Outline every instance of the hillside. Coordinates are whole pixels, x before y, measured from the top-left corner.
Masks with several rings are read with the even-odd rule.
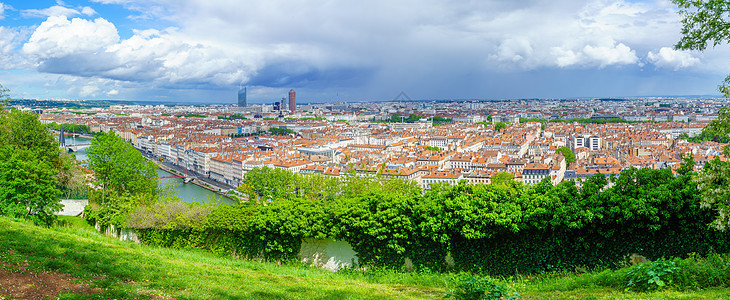
[[[379,270],[331,273],[305,266],[257,262],[218,256],[196,249],[178,250],[120,242],[100,234],[81,220],[73,218],[62,218],[59,226],[51,228],[38,227],[27,222],[0,217],[0,299],[27,299],[54,298],[58,295],[62,299],[267,299],[440,299],[455,283],[458,274],[438,273],[402,273]],[[496,282],[530,299],[721,299],[730,293],[728,288],[686,288],[644,293],[628,292],[621,286],[625,270],[578,274],[544,274],[537,276],[518,276]],[[726,258],[715,261],[710,273],[702,274],[710,268],[700,262],[693,265],[694,276],[718,279],[721,287],[727,286],[728,262]]]
[[[62,219],[64,226],[48,229],[0,217],[0,261],[3,266],[0,273],[0,299],[54,297],[51,293],[39,294],[38,290],[44,291],[52,290],[59,284],[79,294],[94,294],[93,298],[212,299],[249,299],[274,298],[289,299],[293,298],[314,299],[403,299],[438,298],[445,293],[444,282],[433,282],[434,287],[419,286],[407,283],[408,278],[399,278],[405,284],[386,284],[370,283],[358,277],[332,273],[303,266],[281,266],[274,263],[262,263],[217,256],[198,250],[176,250],[152,247],[117,241],[101,235],[78,219]],[[62,299],[89,298],[85,296],[63,295]],[[26,281],[17,281],[26,274]]]

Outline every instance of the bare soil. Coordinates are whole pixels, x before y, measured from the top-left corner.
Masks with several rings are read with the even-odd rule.
[[[85,295],[90,295],[102,292],[100,288],[91,288],[88,281],[84,281],[73,277],[67,274],[55,272],[35,272],[22,265],[18,266],[3,262],[0,265],[0,300],[9,299],[37,299],[56,298],[59,293],[69,293]]]

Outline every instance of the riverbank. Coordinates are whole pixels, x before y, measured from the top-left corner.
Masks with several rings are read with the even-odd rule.
[[[227,187],[215,186],[215,184],[211,184],[203,181],[199,178],[193,175],[187,174],[189,175],[183,175],[192,178],[188,184],[191,183],[218,195],[230,201],[236,202],[237,200],[232,198],[228,195],[223,192],[227,190],[234,189],[233,187]],[[172,166],[166,163],[160,161],[153,158],[147,158],[153,161],[158,168],[169,173],[177,175],[181,175],[185,174],[181,170],[177,170]]]

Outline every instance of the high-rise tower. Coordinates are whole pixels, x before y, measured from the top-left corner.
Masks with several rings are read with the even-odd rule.
[[[293,111],[292,112],[296,110],[296,93],[292,88],[289,92],[288,97],[289,95],[289,107],[288,105],[289,111]]]
[[[247,106],[247,102],[246,87],[241,87],[238,92],[238,105],[239,107],[243,107]]]

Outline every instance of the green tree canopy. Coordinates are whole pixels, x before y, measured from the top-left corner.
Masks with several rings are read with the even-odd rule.
[[[690,141],[712,141],[726,143],[730,142],[730,107],[724,107],[718,111],[718,118],[703,128],[702,132],[699,136],[688,139]]]
[[[671,0],[681,8],[679,12],[682,17],[682,37],[674,48],[683,50],[705,50],[708,45],[716,46],[730,41],[730,1],[724,0]],[[716,159],[707,164],[697,177],[698,185],[703,197],[703,206],[711,207],[719,212],[719,216],[713,224],[718,228],[725,229],[730,222],[730,189],[730,163]],[[711,140],[721,142],[730,142],[730,112],[728,107],[724,107],[719,112],[718,119],[706,126],[698,137],[690,138],[691,141]],[[719,91],[726,97],[730,97],[730,76],[727,76],[723,82],[718,86]],[[727,158],[730,154],[730,148],[726,147],[723,152]]]
[[[496,172],[495,174],[491,176],[491,183],[495,185],[507,185],[512,181],[514,180],[514,176],[512,173],[502,172]]]
[[[295,131],[288,128],[283,128],[271,127],[270,129],[269,127],[269,132],[274,135],[285,135],[297,133]]]
[[[60,209],[58,182],[55,176],[63,166],[58,145],[53,136],[39,121],[36,115],[26,112],[12,111],[0,111],[0,141],[4,142],[0,148],[0,201],[0,214],[28,218],[40,223],[50,225],[55,219],[54,213]]]
[[[682,18],[682,37],[679,42],[675,45],[675,49],[686,50],[705,50],[708,45],[716,46],[730,41],[730,2],[725,0],[672,0],[680,9],[679,13]],[[726,97],[730,97],[730,76],[727,76],[723,82],[718,87],[721,93]]]
[[[124,193],[135,194],[145,194],[147,199],[154,199],[157,194],[157,181],[153,178],[157,177],[156,167],[152,161],[146,161],[144,157],[126,141],[112,131],[108,133],[101,134],[91,141],[91,145],[87,150],[89,168],[95,172],[95,175],[102,185],[104,189],[110,189],[120,195]]]
[[[0,83],[0,108],[7,105],[10,99],[9,94],[9,90],[2,85]]]
[[[557,149],[556,152],[561,153],[566,159],[566,161],[568,165],[573,162],[575,162],[575,155],[572,150],[568,147],[564,146]]]
[[[503,122],[497,122],[495,125],[495,129],[496,131],[500,131],[500,130],[505,128],[508,126]]]

